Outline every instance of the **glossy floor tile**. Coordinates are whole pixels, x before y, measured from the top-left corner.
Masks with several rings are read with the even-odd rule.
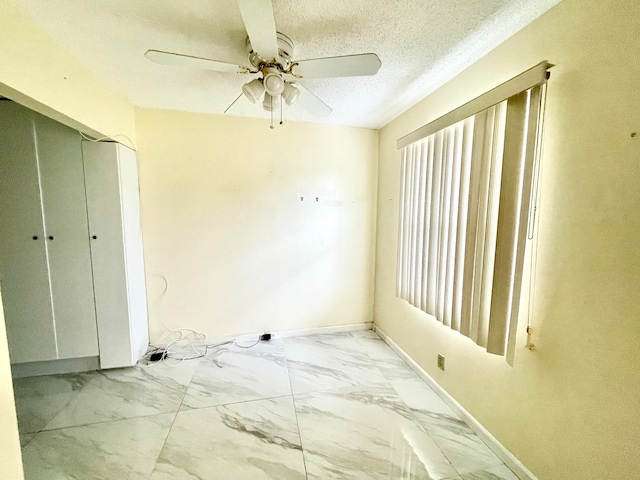
[[[365,388],[354,387],[335,392],[323,392],[296,396],[295,400],[307,471],[309,479],[441,479],[457,475],[456,471],[423,428],[414,421],[412,413],[392,389],[387,387],[373,387]]]
[[[14,383],[26,479],[251,479],[292,479],[513,480],[517,478],[452,410],[371,330],[334,334],[274,339],[246,349],[250,342],[231,347],[218,363],[217,357],[98,372],[17,379]]]
[[[146,367],[141,366],[125,369],[106,370],[95,373],[92,378],[84,387],[43,429],[48,430],[72,426],[85,425],[99,422],[175,412],[179,409],[186,391],[199,361],[194,360],[172,367],[162,364]]]
[[[37,434],[38,433],[28,433],[22,434],[22,432],[19,436],[20,442],[21,447],[25,447]]]
[[[517,480],[517,476],[504,465],[498,465],[484,469],[460,475],[461,480],[501,480],[505,479],[510,480]]]
[[[306,478],[303,458],[293,402],[291,396],[281,397],[180,412],[177,417],[152,475],[152,480],[179,479],[245,479],[249,480],[268,479],[297,480]]]
[[[355,337],[349,334],[336,334],[334,335],[319,335],[288,338],[285,343],[285,348],[293,392],[295,394],[307,393],[319,391],[331,391],[342,388],[356,386],[374,386],[386,384],[386,380],[370,357],[360,349]]]
[[[174,418],[171,414],[151,416],[40,432],[23,450],[25,478],[37,480],[78,479],[146,479],[150,476]]]
[[[292,394],[291,390],[283,340],[277,338],[272,341],[261,343],[252,348],[234,348],[222,358],[221,367],[217,362],[217,357],[202,359],[194,374],[183,403],[183,409],[192,408],[200,408]]]
[[[435,392],[416,376],[401,378],[393,378],[388,381],[414,415],[417,420],[431,436],[440,449],[459,473],[468,473],[503,464],[501,461],[479,438],[449,407]]]
[[[81,390],[93,378],[94,374],[53,375],[47,376],[15,379],[14,384],[14,393],[16,400],[16,408],[21,434],[35,433],[43,429]]]

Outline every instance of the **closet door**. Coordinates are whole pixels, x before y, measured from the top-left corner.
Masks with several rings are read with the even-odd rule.
[[[37,148],[39,161],[44,219],[49,262],[54,315],[59,359],[95,356],[99,354],[95,309],[88,223],[81,138],[78,132],[42,115],[34,114]]]
[[[147,351],[149,339],[148,334],[148,317],[143,247],[141,226],[139,181],[136,152],[120,144],[117,144],[118,159],[120,182],[125,250],[125,263],[128,289],[130,326],[133,361],[140,359]]]
[[[82,143],[90,229],[92,237],[91,246],[100,353],[100,363],[102,368],[111,368],[132,365],[129,307],[123,231],[123,220],[117,147],[117,143],[107,142],[96,143],[85,141]]]
[[[90,241],[93,266],[101,367],[110,368],[134,365],[146,351],[148,344],[148,325],[144,268],[140,222],[140,205],[136,156],[134,151],[114,142],[85,142],[83,148],[90,230],[98,238]]]
[[[43,221],[34,125],[32,111],[12,102],[0,100],[0,280],[2,284],[7,332],[11,363],[57,359],[57,352]]]

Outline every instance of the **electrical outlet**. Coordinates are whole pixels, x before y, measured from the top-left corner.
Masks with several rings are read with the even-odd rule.
[[[438,353],[437,360],[437,367],[444,371],[445,369],[445,358],[443,355],[439,354]]]

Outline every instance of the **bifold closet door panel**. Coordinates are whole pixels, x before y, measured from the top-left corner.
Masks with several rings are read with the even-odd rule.
[[[132,365],[127,283],[125,259],[122,210],[117,149],[117,143],[83,141],[82,145],[85,170],[86,193],[89,221],[90,235],[98,237],[91,241],[91,249],[101,368],[111,368]]]
[[[81,136],[74,130],[44,116],[35,114],[35,121],[47,247],[49,256],[50,276],[59,359],[95,356],[99,354],[95,309],[84,176]]]
[[[33,119],[33,112],[13,102],[0,100],[0,279],[2,286],[5,316],[11,363],[53,360],[57,358],[56,343],[50,289],[44,227],[43,222]]]
[[[136,361],[144,355],[148,347],[149,338],[148,329],[148,317],[142,236],[141,228],[139,182],[136,152],[118,143],[117,147],[118,151],[125,249],[125,254],[129,300],[129,309],[133,356]]]

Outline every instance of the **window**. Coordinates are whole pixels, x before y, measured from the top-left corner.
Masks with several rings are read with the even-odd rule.
[[[532,190],[534,165],[537,157],[548,65],[543,63],[400,140],[398,144],[402,149],[402,174],[398,246],[397,295],[451,328],[467,336],[490,353],[506,356],[512,364]]]

